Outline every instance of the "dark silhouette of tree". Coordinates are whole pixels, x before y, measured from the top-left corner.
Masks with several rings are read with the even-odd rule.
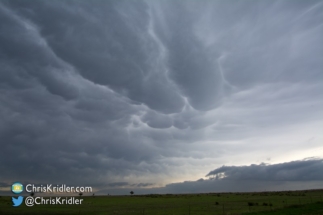
[[[254,203],[250,202],[248,202],[248,206],[254,206]]]
[[[36,193],[32,192],[31,191],[30,196],[34,196],[34,194]]]
[[[81,191],[79,194],[80,198],[83,194]]]
[[[132,191],[129,193],[132,195],[135,193]]]

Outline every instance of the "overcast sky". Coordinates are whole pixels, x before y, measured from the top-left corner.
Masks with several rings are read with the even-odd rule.
[[[93,186],[98,193],[128,194],[130,188],[142,193],[208,192],[315,188],[322,188],[323,148],[323,83],[323,1],[306,0],[190,1],[153,0],[147,1],[18,1],[0,0],[0,191],[5,192],[13,181],[44,184],[49,183],[88,186]]]

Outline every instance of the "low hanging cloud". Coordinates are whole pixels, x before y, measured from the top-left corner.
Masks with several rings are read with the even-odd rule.
[[[323,175],[321,170],[323,167],[323,159],[311,159],[307,160],[301,160],[276,164],[260,164],[258,165],[254,164],[247,166],[223,166],[212,171],[206,175],[210,179],[200,179],[196,181],[189,181],[178,183],[169,184],[164,189],[170,192],[192,193],[199,192],[241,192],[264,191],[290,190],[311,189],[315,189],[322,188]]]
[[[112,194],[127,194],[128,189],[134,189],[135,193],[139,194],[156,193],[164,194],[167,193],[192,193],[223,192],[246,192],[269,191],[287,190],[314,189],[322,188],[323,175],[321,170],[323,167],[323,159],[308,158],[310,159],[299,160],[290,162],[275,164],[254,164],[247,166],[223,166],[212,171],[206,175],[207,179],[202,178],[195,181],[187,181],[168,184],[163,187],[140,189],[141,186],[135,186],[125,182],[116,183],[117,187],[99,191],[102,193],[108,192]]]
[[[264,163],[259,165],[253,164],[249,166],[223,166],[212,171],[205,176],[209,177],[213,177],[212,176],[216,179],[229,180],[248,180],[271,181],[304,181],[319,180],[323,180],[323,172],[318,170],[323,168],[323,159],[316,159],[314,160],[305,160],[289,162],[278,164],[268,165]]]

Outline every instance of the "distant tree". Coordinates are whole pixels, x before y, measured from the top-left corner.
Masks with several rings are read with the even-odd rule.
[[[79,194],[80,198],[83,194],[81,191]]]
[[[93,192],[92,197],[95,197],[95,193],[94,194]]]
[[[30,196],[34,196],[34,194],[36,193],[32,192],[31,191]]]
[[[130,194],[133,195],[135,193],[132,191],[130,191]]]

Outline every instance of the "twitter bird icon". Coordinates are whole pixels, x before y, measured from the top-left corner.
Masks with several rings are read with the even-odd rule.
[[[23,201],[23,197],[22,196],[18,196],[18,198],[16,198],[12,197],[13,206],[16,207],[21,205]]]

